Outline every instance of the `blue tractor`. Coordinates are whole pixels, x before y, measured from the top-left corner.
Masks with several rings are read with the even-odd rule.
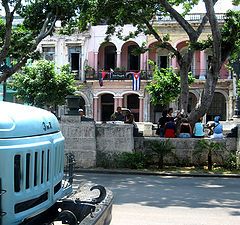
[[[100,224],[105,225],[109,224],[111,219],[112,193],[101,186],[89,186],[90,190],[99,189],[99,196],[89,201],[83,201],[77,196],[78,192],[73,193],[71,182],[64,181],[64,164],[65,160],[64,147],[64,138],[60,130],[58,120],[52,113],[42,109],[18,104],[4,102],[0,102],[0,225],[31,224],[52,224],[56,221],[61,221],[68,224]],[[95,211],[95,220],[93,217]]]

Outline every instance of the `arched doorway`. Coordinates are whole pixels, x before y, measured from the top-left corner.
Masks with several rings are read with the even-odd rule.
[[[116,47],[113,45],[109,45],[104,48],[104,69],[106,70],[110,70],[110,68],[114,69],[116,66],[116,58],[117,56],[116,51]]]
[[[67,101],[67,107],[68,109],[67,114],[72,115],[77,115],[79,114],[78,111],[79,108],[83,109],[85,115],[86,112],[85,107],[85,101],[83,97],[81,96],[70,95],[66,97]]]
[[[139,70],[140,66],[140,56],[138,55],[134,55],[133,52],[138,46],[133,44],[134,45],[129,45],[128,48],[128,70]]]
[[[134,116],[136,122],[139,122],[139,96],[136,94],[128,94],[126,100],[127,100],[127,104],[126,104],[128,109],[130,109]]]
[[[101,97],[101,120],[104,121],[109,121],[112,114],[113,114],[114,110],[114,102],[113,95],[111,94],[103,94]]]
[[[189,92],[189,96],[188,105],[187,112],[190,113],[195,107],[197,103],[197,98],[193,93]]]
[[[207,121],[213,121],[215,116],[220,116],[220,120],[224,121],[225,119],[226,121],[226,100],[224,95],[218,92],[215,92],[214,95],[212,102],[209,109],[208,108],[207,117]]]

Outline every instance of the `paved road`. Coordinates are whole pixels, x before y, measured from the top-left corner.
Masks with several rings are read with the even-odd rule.
[[[236,178],[198,178],[176,177],[143,176],[135,175],[124,175],[102,174],[84,174],[76,174],[75,185],[82,181],[89,181],[109,187],[113,191],[115,196],[113,208],[113,216],[111,225],[240,225],[240,179]]]

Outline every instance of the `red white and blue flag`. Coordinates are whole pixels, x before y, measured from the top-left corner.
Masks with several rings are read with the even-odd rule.
[[[98,77],[99,75],[99,82],[100,86],[103,86],[103,79],[104,79],[107,72],[103,71],[104,72],[99,72]]]
[[[140,72],[138,73],[133,73],[133,90],[140,90],[140,83],[141,77],[141,73]]]

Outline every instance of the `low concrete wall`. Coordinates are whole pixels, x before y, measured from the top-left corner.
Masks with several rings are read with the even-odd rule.
[[[203,140],[204,139],[192,138],[174,138],[169,140],[176,149],[172,151],[176,154],[176,155],[180,161],[180,163],[184,164],[195,165],[199,163],[199,161],[194,153],[196,150],[197,143],[199,140]],[[214,141],[224,146],[225,150],[219,152],[223,157],[223,160],[228,156],[230,152],[236,152],[237,150],[237,138],[212,139],[205,138],[207,139],[204,140]],[[149,148],[152,141],[159,141],[159,142],[168,140],[166,138],[152,137],[135,137],[134,140],[134,150],[137,152],[142,152],[148,149]],[[200,161],[202,163],[206,162],[207,158],[207,154],[203,156]],[[213,159],[216,160],[218,164],[222,164],[222,158],[218,157]],[[172,158],[168,158],[167,163],[174,163]]]
[[[75,156],[77,167],[85,168],[96,167],[96,155],[97,151],[101,151],[110,153],[119,152],[131,152],[135,151],[137,152],[146,150],[150,145],[151,141],[164,141],[167,139],[156,137],[137,137],[133,138],[133,125],[125,124],[97,124],[93,121],[84,122],[80,120],[80,116],[72,116],[68,115],[61,118],[60,127],[64,137],[65,137],[65,152],[72,152]],[[189,138],[185,139],[181,138],[170,139],[171,143],[177,148],[174,151],[182,163],[196,164],[196,157],[194,157],[195,146],[200,139],[194,138]],[[220,153],[225,157],[231,152],[237,152],[237,146],[240,146],[240,138],[225,138],[223,139],[219,139],[213,140],[222,144],[226,150]],[[206,160],[206,156],[201,159],[204,163]],[[173,162],[173,159],[169,158],[168,161],[169,163]]]
[[[65,153],[70,152],[74,154],[76,162],[76,167],[86,168],[95,167],[96,165],[96,151],[113,152],[133,152],[134,148],[133,125],[125,124],[97,124],[93,121],[81,121],[80,116],[72,116],[68,115],[66,116],[62,116],[60,123],[60,127],[63,135],[65,138]]]
[[[72,116],[68,115],[66,116],[62,116],[60,125],[62,133],[65,138],[65,153],[70,152],[74,154],[76,162],[76,166],[85,168],[94,167],[96,164],[96,135],[95,122],[84,122],[80,120],[80,116]]]
[[[133,152],[134,148],[133,127],[133,125],[125,124],[96,124],[96,142],[97,148],[96,146],[97,151],[111,152]]]

